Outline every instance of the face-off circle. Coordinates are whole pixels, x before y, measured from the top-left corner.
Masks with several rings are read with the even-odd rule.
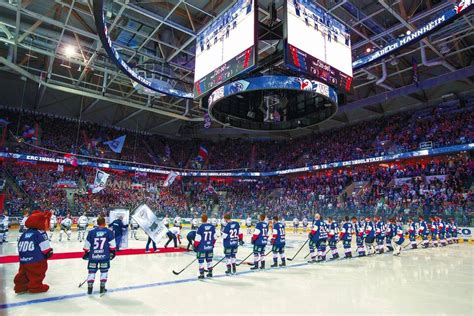
[[[211,93],[208,99],[208,113],[215,121],[228,126],[241,129],[259,131],[282,131],[313,126],[321,123],[329,119],[336,114],[338,107],[337,93],[335,89],[319,81],[298,77],[277,75],[275,76],[262,76],[246,78],[221,86]]]

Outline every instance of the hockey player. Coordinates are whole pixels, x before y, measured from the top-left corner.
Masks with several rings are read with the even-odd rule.
[[[265,249],[268,239],[268,224],[265,220],[267,215],[261,214],[259,217],[260,221],[256,224],[255,229],[252,236],[251,242],[253,246],[254,262],[254,266],[250,269],[255,270],[259,268],[259,261],[260,263],[260,269],[265,269],[265,260],[264,256],[265,254]]]
[[[50,233],[49,236],[49,240],[51,241],[53,237],[53,235],[57,225],[57,218],[55,214],[53,212],[50,219],[49,228]]]
[[[417,247],[416,238],[417,230],[417,226],[415,222],[410,218],[408,221],[408,233],[410,242],[412,249],[416,249]]]
[[[175,227],[179,227],[177,228],[182,229],[182,220],[180,216],[178,215],[174,218],[173,225]]]
[[[163,225],[167,228],[169,228],[169,224],[170,222],[167,214],[166,214],[162,221]]]
[[[193,230],[189,231],[186,237],[188,241],[187,250],[190,250],[190,247],[193,246],[196,236],[196,230]]]
[[[348,216],[345,216],[345,220],[343,224],[342,223],[341,231],[339,234],[339,239],[342,240],[345,254],[345,258],[352,258],[352,254],[351,245],[352,239],[353,225],[350,221]]]
[[[240,230],[240,226],[238,222],[231,220],[231,214],[225,214],[224,217],[225,224],[223,227],[222,234],[224,253],[226,260],[226,265],[227,269],[226,271],[226,275],[230,275],[232,273],[236,273],[236,255],[238,250],[238,246],[243,244],[243,235]]]
[[[109,228],[113,229],[115,239],[116,251],[120,251],[121,241],[122,243],[122,238],[124,230],[125,229],[127,228],[127,225],[124,225],[123,220],[123,216],[119,216],[118,218],[113,221],[109,224]]]
[[[308,221],[307,217],[304,217],[302,221],[303,231],[305,233],[307,233]]]
[[[67,237],[68,242],[69,241],[71,236],[71,231],[72,221],[71,216],[68,212],[67,217],[63,219],[60,224],[60,232],[59,241],[62,241],[63,232],[66,233]]]
[[[22,233],[26,231],[25,226],[25,224],[28,218],[29,214],[27,211],[25,213],[24,211],[23,217],[20,222],[19,225],[19,234],[17,238],[17,241],[19,241]]]
[[[199,275],[198,279],[204,279],[204,260],[207,264],[207,268],[208,272],[207,277],[213,277],[212,269],[213,251],[216,240],[216,236],[215,227],[208,223],[208,218],[206,214],[203,214],[201,218],[202,225],[198,229],[196,233],[196,237],[194,243],[194,247],[197,254],[199,265]]]
[[[9,224],[10,224],[9,219],[8,213],[4,209],[3,218],[3,239],[0,240],[0,243],[4,242],[4,243],[8,242],[8,238]],[[0,225],[1,227],[1,222]]]
[[[249,216],[251,215],[249,215],[246,220],[246,222],[247,234],[251,234],[252,220],[253,219]]]
[[[395,228],[396,230],[396,226],[392,220],[393,219],[389,219],[389,223],[387,223],[385,231],[386,243],[388,249],[388,253],[389,252],[394,250],[392,244],[392,239],[395,235],[396,233]]]
[[[427,223],[422,216],[419,216],[419,224],[418,233],[419,235],[422,239],[422,244],[423,248],[428,248],[429,246],[429,242],[428,237],[430,233],[429,228]]]
[[[446,234],[446,226],[442,218],[438,217],[435,219],[437,220],[439,236],[440,244],[443,247],[447,245]]]
[[[315,219],[313,223],[313,227],[308,236],[309,240],[309,247],[311,259],[307,262],[312,263],[323,261],[325,261],[326,257],[326,246],[328,234],[327,231],[327,227],[325,223],[324,223],[320,214],[316,213],[315,215]],[[317,255],[316,253],[315,249],[317,251]]]
[[[5,232],[4,225],[4,220],[3,216],[4,218],[3,212],[0,216],[0,245],[4,244],[3,243],[4,236]]]
[[[458,231],[457,224],[455,222],[454,218],[451,218],[451,223],[452,235],[453,243],[458,243]]]
[[[355,235],[356,235],[356,240],[357,252],[359,257],[367,255],[366,254],[364,244],[364,240],[363,235],[364,237],[363,223],[359,221],[356,217],[352,217],[352,219],[351,219]]]
[[[197,218],[193,217],[191,221],[191,230],[197,230],[198,226],[198,222]]]
[[[329,225],[328,234],[328,244],[331,251],[332,256],[331,260],[333,260],[339,258],[339,254],[337,248],[337,238],[339,234],[339,227],[337,222],[331,217],[329,217],[328,220],[328,227]]]
[[[278,267],[278,255],[280,256],[281,262],[280,267],[286,267],[285,248],[286,241],[285,238],[285,227],[284,223],[280,222],[278,216],[273,216],[273,229],[271,242],[272,246],[273,260],[273,265],[270,267]]]
[[[448,244],[452,244],[453,243],[452,238],[452,228],[450,220],[446,220],[445,222],[446,236],[446,240]]]
[[[86,236],[86,231],[88,224],[88,219],[85,212],[79,218],[77,223],[78,225],[78,240],[79,242],[83,242]]]
[[[374,239],[375,241],[375,229],[374,224],[372,221],[371,217],[367,217],[365,221],[364,230],[365,243],[367,247],[367,255],[371,255],[375,254]]]
[[[97,219],[97,227],[90,230],[84,243],[84,254],[83,259],[88,261],[88,278],[87,276],[88,289],[87,293],[90,295],[93,291],[93,285],[97,271],[100,270],[100,294],[104,294],[106,291],[106,284],[108,277],[108,271],[110,267],[110,260],[115,259],[115,241],[113,232],[106,228],[105,218],[99,216]]]
[[[433,247],[438,247],[438,224],[435,216],[430,218],[431,224],[431,229],[430,227],[431,235],[431,242]]]
[[[384,249],[385,229],[385,225],[380,216],[377,216],[373,219],[375,219],[375,231],[376,249],[377,253],[381,254],[384,253]]]
[[[217,218],[213,217],[210,219],[210,224],[216,228],[217,230]]]
[[[139,239],[137,235],[139,226],[135,219],[132,217],[131,216],[130,223],[131,234],[130,238],[132,238],[136,240],[140,240]]]
[[[299,220],[296,216],[293,220],[293,233],[297,233],[298,231],[299,224]]]
[[[394,231],[394,235],[391,241],[392,242],[392,246],[394,250],[393,254],[394,256],[398,256],[401,252],[402,246],[405,240],[403,230],[401,225],[397,223],[396,222],[395,218],[391,218],[390,222]]]

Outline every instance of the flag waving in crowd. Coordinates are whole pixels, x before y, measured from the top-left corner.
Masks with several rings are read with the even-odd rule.
[[[208,150],[202,145],[200,145],[198,153],[197,159],[203,162],[205,162],[207,160],[208,154]]]
[[[174,181],[178,175],[176,172],[172,171],[168,174],[168,175],[164,182],[163,186],[166,187],[167,187],[171,186]]]
[[[123,135],[119,137],[110,141],[107,141],[103,143],[107,145],[108,145],[111,150],[116,153],[121,153],[125,142],[126,136],[127,135]]]
[[[103,171],[99,170],[97,170],[95,178],[94,183],[91,188],[92,189],[92,193],[97,193],[103,190],[106,186],[107,181],[110,175],[107,173]]]

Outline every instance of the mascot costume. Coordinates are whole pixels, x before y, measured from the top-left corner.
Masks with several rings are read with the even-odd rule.
[[[46,231],[49,226],[49,222],[52,214],[48,211],[43,212],[39,211],[34,211],[29,217],[25,224],[27,230],[21,235],[18,244],[18,250],[20,261],[20,265],[19,270],[14,279],[14,291],[18,294],[27,292],[32,293],[40,293],[48,291],[49,286],[43,283],[48,266],[47,259],[51,257],[53,253]]]

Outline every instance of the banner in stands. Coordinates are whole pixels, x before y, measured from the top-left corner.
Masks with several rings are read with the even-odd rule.
[[[455,153],[465,151],[470,151],[474,150],[474,143],[458,145],[438,148],[427,149],[375,157],[365,158],[347,161],[342,161],[324,164],[266,172],[252,172],[244,171],[240,172],[230,171],[181,171],[177,170],[161,169],[150,167],[146,167],[123,165],[107,163],[102,163],[84,160],[79,160],[77,165],[82,166],[120,170],[132,172],[142,172],[167,175],[174,171],[178,176],[197,177],[261,177],[276,176],[314,171],[331,169],[358,165],[372,163],[394,161],[396,160]],[[12,159],[19,160],[36,161],[48,163],[64,163],[64,159],[29,155],[23,154],[0,152],[0,159]]]
[[[161,220],[159,220],[150,208],[146,204],[142,204],[132,211],[132,217],[145,232],[155,243],[159,243],[159,242],[168,230],[164,225]]]
[[[114,209],[109,212],[109,223],[113,222],[115,220],[120,218],[121,216],[123,224],[128,226],[129,224],[129,220],[130,214],[129,210],[125,209]],[[124,249],[128,248],[128,228],[123,232],[121,244],[120,245],[120,249]]]
[[[464,0],[446,10],[429,22],[403,37],[398,39],[384,47],[376,51],[353,62],[352,65],[353,69],[356,70],[370,63],[390,55],[396,51],[406,46],[417,42],[442,27],[450,23],[464,14],[465,14],[474,7],[474,5],[471,0]]]

